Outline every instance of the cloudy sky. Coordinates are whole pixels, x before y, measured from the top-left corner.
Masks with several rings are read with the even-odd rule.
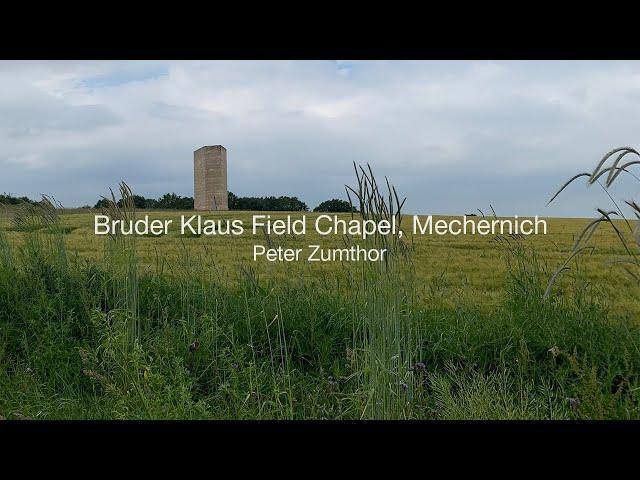
[[[223,144],[228,150],[229,189],[238,195],[297,195],[311,207],[328,198],[344,197],[344,183],[353,183],[352,162],[369,163],[379,175],[387,175],[407,199],[408,213],[460,214],[494,206],[499,215],[592,215],[594,207],[610,205],[607,196],[597,187],[571,186],[553,206],[545,207],[546,200],[565,179],[580,171],[591,170],[605,152],[616,146],[640,146],[640,62],[457,62],[343,61],[251,62],[247,61],[163,62],[18,62],[0,61],[0,191],[37,198],[42,193],[51,194],[68,207],[92,204],[123,178],[143,196],[156,197],[168,191],[193,196],[193,151],[203,145]],[[625,199],[636,195],[636,185],[627,180],[614,192]]]

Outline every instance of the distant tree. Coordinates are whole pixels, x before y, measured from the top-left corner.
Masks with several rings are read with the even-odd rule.
[[[150,198],[147,198],[145,202],[145,208],[148,209],[157,209],[159,208],[159,204],[158,200]]]
[[[138,195],[134,195],[134,205],[136,209],[142,209],[146,208],[146,199],[143,197]],[[111,199],[106,198],[102,198],[95,204],[94,208],[98,209],[103,208],[107,208],[111,203]],[[123,200],[121,199],[116,202],[116,204],[119,208],[123,208],[124,204]]]
[[[138,195],[133,195],[134,204],[135,208],[139,209],[143,209],[147,208],[147,200],[145,197]]]
[[[188,210],[193,209],[194,202],[192,197],[183,197],[173,193],[167,193],[158,199],[146,198],[140,195],[134,195],[133,198],[135,209],[169,209]],[[110,200],[103,198],[96,203],[95,208],[106,208],[109,204]],[[123,204],[122,199],[118,200],[117,205],[122,208]]]
[[[278,207],[276,210],[291,211],[308,211],[308,207],[305,202],[300,201],[297,197],[292,197],[282,196],[277,198],[276,203]]]
[[[101,198],[101,199],[97,201],[94,207],[94,208],[99,209],[103,208],[107,208],[109,205],[110,200],[109,200],[105,198]]]
[[[230,210],[275,211],[308,211],[308,205],[296,197],[284,196],[277,197],[273,196],[265,197],[239,197],[228,191],[228,206]],[[161,209],[190,210],[194,208],[194,201],[193,197],[183,197],[174,193],[167,193],[156,200],[148,198],[138,195],[134,195],[134,204],[137,209]],[[108,206],[108,200],[104,199],[100,199],[96,204],[94,208],[104,208]],[[122,207],[122,200],[119,200],[117,205]]]
[[[183,210],[190,210],[194,209],[194,198],[192,197],[181,197],[180,209]]]
[[[348,201],[337,199],[332,199],[323,202],[318,205],[314,210],[314,212],[330,212],[334,213],[347,212],[357,212],[356,208],[351,206],[351,205]]]
[[[170,209],[185,210],[189,210],[194,208],[194,199],[191,197],[182,197],[174,193],[168,193],[160,197],[157,201],[157,208],[162,209]]]
[[[230,210],[274,211],[307,211],[308,207],[305,203],[301,201],[296,197],[281,196],[279,197],[272,196],[266,197],[239,197],[229,191],[228,198],[228,206]]]
[[[32,204],[36,204],[39,202],[34,201],[25,196],[21,197],[16,197],[6,193],[2,193],[4,194],[0,194],[0,204],[19,205],[17,204],[27,203]]]
[[[147,208],[147,199],[142,196],[133,194],[134,207],[137,209],[143,209]],[[122,199],[117,202],[118,207],[122,208],[123,207],[123,203]]]
[[[239,210],[238,206],[239,204],[238,203],[239,199],[238,198],[233,192],[229,191],[228,194],[228,206],[229,210]]]

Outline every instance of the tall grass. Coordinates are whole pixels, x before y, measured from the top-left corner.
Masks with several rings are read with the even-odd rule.
[[[121,230],[117,229],[109,233],[109,240],[105,245],[105,263],[109,269],[108,281],[103,287],[108,290],[109,308],[109,316],[120,318],[126,327],[126,334],[124,341],[128,349],[133,349],[140,337],[141,325],[138,301],[139,293],[138,270],[136,251],[136,235],[122,235]],[[119,202],[111,189],[111,198],[105,198],[107,204],[101,211],[111,219],[125,223],[134,222],[136,218],[136,210],[132,191],[126,183],[122,182],[119,187],[120,195]]]
[[[411,366],[418,362],[419,342],[410,313],[413,307],[412,270],[409,244],[398,234],[391,233],[386,235],[377,233],[364,241],[364,248],[386,250],[384,261],[363,263],[358,282],[354,287],[354,294],[359,296],[362,301],[354,303],[354,314],[359,320],[354,331],[354,352],[359,353],[367,401],[361,417],[377,419],[394,419],[412,417],[412,398],[414,394],[414,385]],[[378,223],[382,221],[401,223],[404,200],[400,199],[395,189],[385,177],[386,193],[381,190],[370,166],[365,169],[354,164],[357,184],[353,187],[346,186],[352,208],[353,204],[352,194],[356,201],[357,214],[362,221],[372,220]]]
[[[577,237],[568,258],[563,262],[550,279],[544,295],[545,299],[550,296],[553,285],[561,274],[570,269],[570,265],[580,255],[593,250],[589,242],[600,225],[604,223],[609,225],[615,233],[625,252],[625,256],[621,258],[612,258],[609,263],[622,267],[636,282],[640,282],[640,206],[633,200],[624,200],[624,204],[629,207],[634,218],[627,218],[619,202],[614,199],[609,190],[619,176],[623,173],[635,179],[640,183],[640,179],[629,168],[640,164],[640,152],[630,147],[620,147],[607,152],[600,160],[592,172],[583,172],[575,175],[565,182],[552,196],[547,205],[552,203],[567,187],[580,178],[586,177],[588,186],[598,184],[608,196],[613,206],[610,210],[597,209],[599,216],[587,225]],[[623,224],[621,229],[614,221],[617,217]],[[625,157],[637,157],[622,164]],[[606,174],[606,179],[604,185],[600,181]],[[632,241],[628,240],[627,235],[631,237]]]
[[[379,236],[368,240],[367,246],[389,248],[388,262],[355,265],[342,276],[328,275],[319,282],[282,281],[277,284],[257,277],[250,268],[238,273],[239,283],[227,281],[216,269],[216,261],[207,250],[198,255],[186,247],[176,261],[169,261],[158,251],[158,260],[152,268],[143,268],[137,263],[135,242],[116,236],[108,241],[103,258],[86,262],[65,250],[64,224],[55,209],[33,212],[9,225],[39,225],[21,230],[21,241],[10,240],[0,227],[0,415],[7,418],[229,418],[233,419],[374,418],[640,418],[640,326],[626,320],[608,321],[603,308],[586,297],[541,299],[548,272],[526,240],[510,238],[505,250],[510,276],[504,280],[508,300],[490,313],[471,303],[448,308],[418,303],[414,297],[416,281],[412,275],[411,242],[405,238]],[[360,208],[361,219],[400,216],[402,204],[389,184],[383,194],[370,170],[360,169],[350,194]],[[127,204],[131,189],[122,184],[120,210],[114,194],[108,212],[113,218],[131,218],[135,213]]]

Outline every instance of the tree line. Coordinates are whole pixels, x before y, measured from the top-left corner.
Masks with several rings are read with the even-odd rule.
[[[2,193],[4,194],[0,194],[0,204],[15,205],[21,204],[23,203],[36,204],[39,202],[32,200],[25,196],[21,197],[16,197],[6,193]]]
[[[306,203],[294,196],[240,197],[229,191],[228,196],[228,205],[230,210],[263,211],[308,211],[309,209]],[[182,196],[172,193],[166,193],[157,199],[149,198],[139,195],[133,195],[133,201],[136,209],[147,209],[192,210],[194,206],[194,197]],[[322,202],[312,210],[316,212],[354,212],[358,211],[348,202],[340,199],[332,199]],[[40,203],[25,197],[16,197],[6,193],[0,195],[0,204],[18,205],[24,203],[35,204]],[[108,207],[110,200],[102,197],[93,207],[98,209]],[[118,200],[118,206],[122,207],[122,200]]]
[[[185,197],[172,193],[167,193],[157,199],[149,198],[139,195],[133,195],[133,202],[136,209],[164,209],[189,210],[194,208],[194,201],[193,197]],[[107,208],[111,200],[103,197],[95,204],[94,208]],[[118,207],[123,207],[123,202],[122,199],[117,201]]]
[[[309,211],[308,205],[297,197],[288,196],[242,197],[237,196],[232,192],[228,192],[228,204],[229,210],[259,211]],[[191,210],[195,207],[193,197],[185,197],[172,193],[167,193],[156,200],[137,195],[133,197],[134,204],[137,209],[162,209]],[[323,202],[313,209],[317,212],[353,212],[357,211],[346,200],[332,199]],[[96,203],[95,208],[107,207],[109,200],[103,198]],[[122,206],[121,199],[117,205]]]

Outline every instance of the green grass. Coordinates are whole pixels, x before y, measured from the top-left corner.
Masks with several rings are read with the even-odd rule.
[[[0,309],[1,329],[0,412],[4,417],[57,418],[360,418],[364,416],[406,418],[637,418],[640,413],[637,401],[640,329],[626,322],[606,322],[603,310],[589,302],[542,304],[535,278],[524,272],[515,272],[510,299],[490,315],[462,306],[456,310],[423,308],[402,312],[401,318],[419,328],[419,356],[393,370],[392,355],[380,364],[388,373],[379,377],[386,402],[399,408],[371,409],[371,364],[367,361],[368,345],[353,334],[362,328],[362,314],[371,311],[363,298],[354,299],[338,285],[260,285],[247,280],[236,287],[193,281],[187,275],[176,281],[150,272],[138,277],[140,336],[132,345],[129,333],[129,312],[112,304],[114,279],[104,265],[79,264],[68,270],[47,261],[36,261],[17,269],[2,267]],[[579,398],[581,403],[574,413],[568,399]]]
[[[203,242],[204,238],[177,240],[139,238],[109,240],[99,254],[77,255],[67,238],[79,235],[78,229],[65,233],[65,219],[49,215],[39,220],[45,228],[17,233],[0,231],[0,415],[6,418],[166,418],[293,419],[322,418],[513,419],[640,418],[640,327],[631,315],[610,314],[616,306],[603,301],[588,277],[579,269],[562,279],[550,301],[541,300],[550,274],[538,245],[525,240],[491,245],[491,261],[501,289],[488,306],[480,299],[454,293],[467,287],[456,277],[433,275],[427,283],[422,276],[418,246],[408,258],[396,254],[389,266],[344,265],[272,275],[264,267],[246,263],[219,265],[220,256],[208,254],[206,243],[192,249],[187,242]],[[144,247],[163,240],[172,241],[172,256],[159,248],[155,255]]]

